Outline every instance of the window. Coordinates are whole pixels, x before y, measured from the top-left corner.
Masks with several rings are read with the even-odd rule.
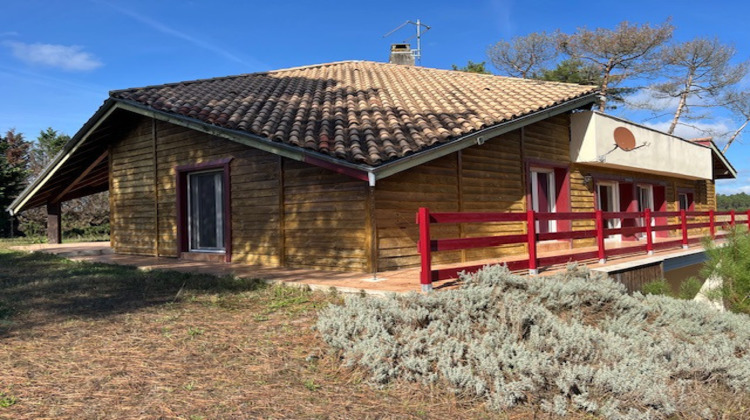
[[[556,202],[555,179],[555,175],[553,169],[547,169],[531,168],[531,187],[532,209],[537,212],[542,213],[550,213],[556,211],[555,202]],[[556,232],[556,221],[537,221],[536,229],[538,233]]]
[[[189,247],[190,251],[225,251],[224,236],[224,200],[223,171],[210,171],[189,173],[187,177],[188,183],[188,211]]]
[[[653,199],[653,187],[650,185],[637,185],[638,212],[643,212],[647,208],[653,211],[654,210]]]
[[[686,193],[678,193],[679,206],[679,210],[692,211],[694,210],[693,194],[685,192]]]

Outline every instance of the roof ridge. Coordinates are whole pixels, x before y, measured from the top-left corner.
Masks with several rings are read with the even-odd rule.
[[[113,90],[109,91],[109,95],[112,96],[117,93],[141,89],[150,89],[168,87],[223,80],[267,74],[272,74],[281,72],[315,68],[337,65],[348,63],[367,62],[366,60],[342,60],[335,62],[314,64],[271,70],[262,71],[215,77],[194,79],[167,83],[133,87]]]
[[[582,85],[571,83],[522,78],[502,75],[488,74],[465,72],[459,70],[435,68],[420,66],[409,66],[386,62],[381,62],[370,60],[359,60],[352,59],[323,63],[314,64],[278,69],[207,78],[202,78],[161,84],[157,84],[119,89],[109,91],[109,96],[111,97],[119,93],[136,90],[161,88],[232,79],[268,74],[277,74],[286,72],[310,69],[330,67],[344,64],[357,63],[368,64],[385,67],[395,67],[412,70],[430,72],[448,72],[454,74],[462,74],[458,77],[478,77],[499,78],[517,81],[521,83],[537,84],[558,85],[567,86],[576,85],[586,87],[598,87],[594,85]]]

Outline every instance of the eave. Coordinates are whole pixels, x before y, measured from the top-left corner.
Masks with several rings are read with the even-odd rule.
[[[463,149],[547,118],[587,106],[596,101],[597,93],[591,93],[483,129],[405,157],[377,166],[353,163],[314,151],[278,142],[243,131],[228,129],[183,116],[156,110],[140,103],[114,98],[109,98],[63,148],[63,149],[42,172],[9,206],[8,210],[12,216],[28,208],[44,204],[37,195],[48,186],[55,176],[75,154],[85,147],[91,148],[84,157],[89,157],[92,163],[98,159],[100,167],[92,168],[90,163],[82,163],[71,171],[70,181],[80,182],[88,175],[86,171],[99,173],[107,163],[106,157],[99,159],[110,143],[96,134],[116,112],[140,115],[191,129],[291,159],[304,162],[368,182],[372,187],[379,180]],[[102,179],[98,184],[82,188],[74,188],[68,185],[59,187],[54,191],[45,191],[45,202],[58,202],[105,190]]]

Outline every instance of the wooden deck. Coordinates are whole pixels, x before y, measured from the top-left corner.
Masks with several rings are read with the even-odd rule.
[[[167,270],[258,278],[274,283],[303,286],[308,286],[314,290],[329,290],[333,288],[342,293],[365,293],[379,295],[420,291],[419,268],[403,269],[372,274],[305,269],[273,268],[234,263],[227,263],[204,261],[188,261],[175,258],[113,254],[108,242],[92,242],[88,243],[40,244],[12,247],[12,249],[30,252],[41,252],[59,255],[73,260],[131,266],[144,270]],[[703,248],[699,245],[694,245],[687,249],[677,248],[657,251],[651,256],[642,253],[621,255],[610,259],[603,265],[594,260],[578,262],[593,270],[607,272],[654,264],[669,258],[675,258],[702,252]],[[585,251],[585,247],[571,250],[560,250],[540,253],[539,256],[558,256]],[[540,269],[540,276],[549,275],[565,268],[564,264]],[[434,283],[435,289],[455,288],[457,283],[450,281]],[[471,262],[475,264],[495,264],[514,260],[507,258],[502,261],[488,259]],[[626,243],[608,243],[608,247],[614,248],[633,245]],[[450,268],[452,265],[440,265],[434,268]],[[526,258],[520,254],[517,258]],[[463,263],[455,265],[467,265]]]

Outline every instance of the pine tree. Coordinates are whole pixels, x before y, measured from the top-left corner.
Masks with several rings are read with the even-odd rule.
[[[16,228],[7,210],[8,207],[17,196],[24,188],[26,179],[28,175],[29,165],[28,153],[30,145],[23,137],[22,133],[16,133],[14,129],[10,129],[5,135],[0,137],[0,236],[5,237],[14,235]]]

